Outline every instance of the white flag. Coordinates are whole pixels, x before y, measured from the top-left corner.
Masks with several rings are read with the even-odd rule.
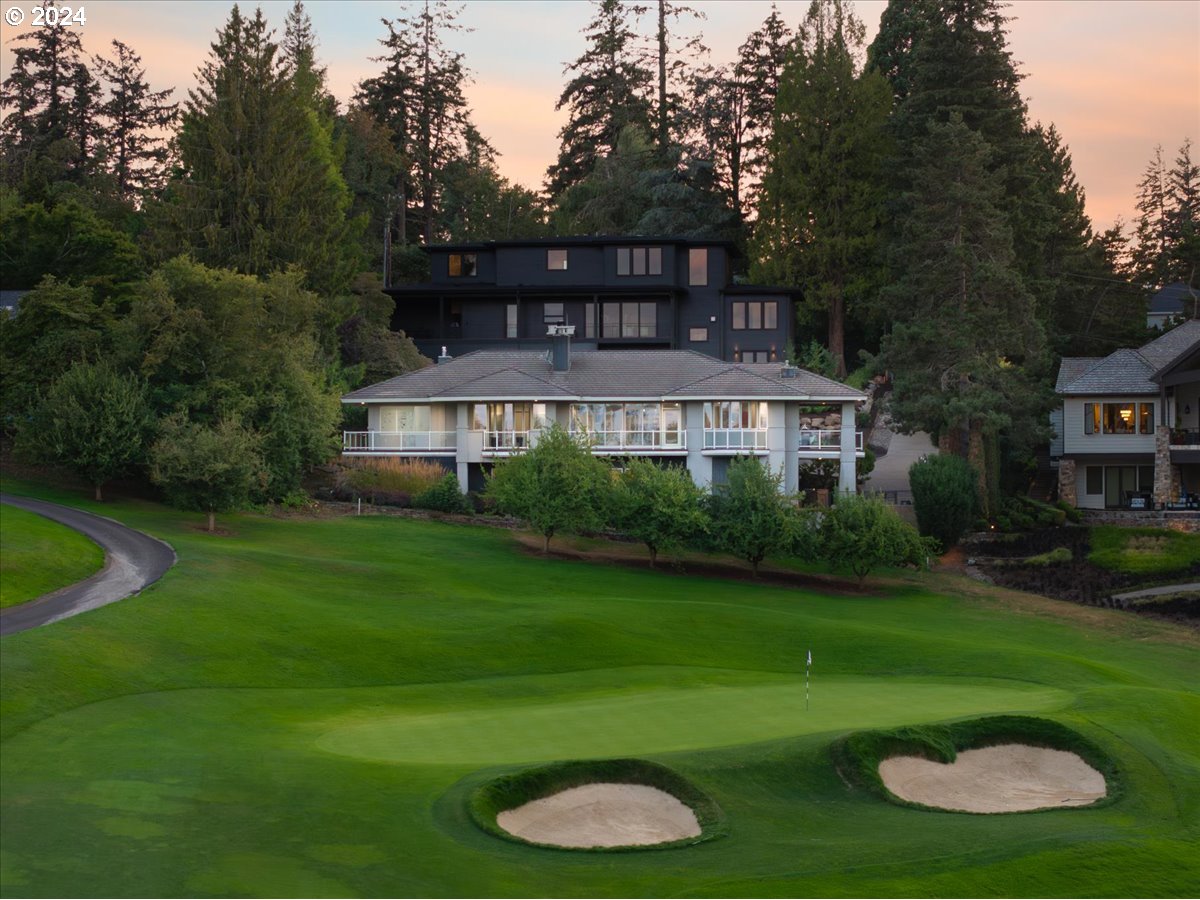
[[[811,648],[808,652],[807,657],[807,664],[810,668],[812,664],[812,657]]]

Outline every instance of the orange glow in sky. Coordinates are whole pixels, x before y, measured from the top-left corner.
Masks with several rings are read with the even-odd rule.
[[[1010,5],[1009,46],[1025,77],[1021,87],[1033,121],[1053,122],[1072,152],[1075,172],[1086,192],[1088,209],[1098,230],[1134,215],[1135,189],[1156,144],[1162,145],[1170,163],[1186,136],[1197,142],[1193,158],[1200,158],[1200,7],[1196,0],[1018,0]],[[546,167],[557,157],[557,133],[566,116],[553,108],[564,81],[563,66],[584,51],[583,28],[594,8],[581,0],[468,0],[458,21],[472,31],[449,35],[447,44],[463,53],[475,79],[466,92],[476,125],[500,153],[499,167],[506,178],[540,188]],[[221,0],[94,0],[82,3],[88,18],[81,32],[86,53],[106,54],[117,37],[141,55],[153,88],[175,87],[177,99],[184,98],[232,4]],[[386,33],[379,18],[400,14],[401,3],[312,0],[306,4],[320,42],[320,60],[328,69],[330,90],[345,104],[359,80],[377,72],[378,39]],[[700,25],[714,65],[732,60],[740,43],[770,12],[768,0],[689,0],[708,17]],[[885,0],[865,0],[855,5],[870,40],[876,31]],[[809,0],[778,0],[776,5],[792,28],[802,19]],[[280,32],[291,0],[267,0],[261,4],[271,24]],[[0,66],[6,76],[12,59],[11,39],[22,30],[4,24]],[[5,0],[3,8],[18,6],[28,12],[34,0]]]

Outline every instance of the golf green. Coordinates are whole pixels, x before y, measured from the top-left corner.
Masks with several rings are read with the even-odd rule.
[[[1200,884],[1200,639],[1184,627],[1014,595],[939,575],[888,574],[871,595],[849,596],[529,556],[504,530],[377,517],[319,519],[230,516],[223,535],[202,534],[200,518],[137,501],[98,505],[31,485],[5,485],[102,512],[171,542],[179,564],[142,594],[78,617],[5,638],[0,663],[0,892],[5,896],[1041,896],[1189,896]],[[1000,816],[969,816],[901,808],[845,781],[831,763],[831,742],[853,730],[953,720],[1006,712],[1046,716],[1079,731],[1118,761],[1123,792],[1103,807]],[[666,765],[710,796],[729,819],[722,840],[657,852],[579,854],[505,842],[477,828],[466,808],[475,789],[506,773],[553,759],[644,757]],[[810,709],[805,709],[804,657],[813,650]]]

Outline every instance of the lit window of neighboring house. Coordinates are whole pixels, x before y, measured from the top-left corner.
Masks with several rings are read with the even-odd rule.
[[[464,277],[475,276],[477,271],[477,255],[473,253],[451,253],[449,257],[448,266],[449,277]]]
[[[708,282],[708,248],[691,248],[689,252],[689,286],[706,286]]]
[[[547,251],[547,270],[556,271],[564,271],[568,269],[568,251],[565,249],[551,249]]]
[[[1146,435],[1154,433],[1154,409],[1152,403],[1084,403],[1084,434],[1141,434]]]

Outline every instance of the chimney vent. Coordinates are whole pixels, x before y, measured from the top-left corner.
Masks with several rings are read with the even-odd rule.
[[[799,371],[797,367],[790,365],[784,365],[780,371],[780,378],[793,379],[797,377]]]
[[[452,357],[448,355],[447,348],[444,344],[441,348],[441,355],[437,359],[437,364],[440,365],[450,361]]]
[[[552,341],[551,359],[552,367],[555,372],[566,372],[570,370],[570,349],[571,339],[575,330],[575,326],[569,325],[549,325],[547,335]]]

